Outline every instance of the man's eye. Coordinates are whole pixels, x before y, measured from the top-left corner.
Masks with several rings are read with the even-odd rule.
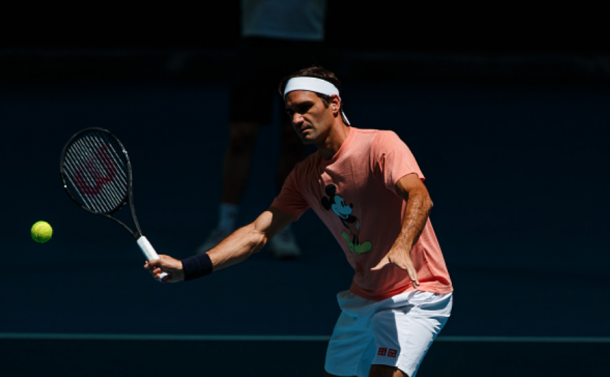
[[[308,112],[311,109],[312,105],[313,104],[306,104],[304,105],[299,107],[297,110],[300,114],[304,114]]]

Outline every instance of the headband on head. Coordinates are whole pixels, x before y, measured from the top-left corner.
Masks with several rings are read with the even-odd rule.
[[[287,94],[293,91],[303,90],[310,91],[329,96],[337,95],[341,100],[338,88],[333,84],[325,80],[313,77],[294,77],[287,81],[284,91],[284,101]],[[347,125],[351,125],[342,109],[341,114],[344,121]]]

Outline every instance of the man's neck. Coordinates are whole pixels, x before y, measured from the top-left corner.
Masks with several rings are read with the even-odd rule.
[[[347,138],[349,134],[350,130],[349,126],[345,125],[342,120],[338,120],[338,124],[331,128],[327,138],[319,145],[317,147],[321,155],[324,160],[328,160],[332,158],[339,150]]]

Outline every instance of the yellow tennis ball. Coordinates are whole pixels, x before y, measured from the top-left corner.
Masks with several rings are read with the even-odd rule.
[[[53,230],[49,223],[45,221],[38,221],[32,226],[31,231],[32,238],[39,243],[44,243],[50,240],[52,236]]]

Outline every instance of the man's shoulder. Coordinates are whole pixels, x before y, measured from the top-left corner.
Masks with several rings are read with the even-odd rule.
[[[363,137],[367,137],[373,139],[389,139],[387,138],[394,139],[399,137],[393,130],[377,129],[354,128],[357,134]]]
[[[391,130],[373,129],[356,129],[357,137],[362,141],[366,140],[371,147],[372,148],[381,147],[398,142],[402,142],[401,138],[399,137],[397,133]]]

